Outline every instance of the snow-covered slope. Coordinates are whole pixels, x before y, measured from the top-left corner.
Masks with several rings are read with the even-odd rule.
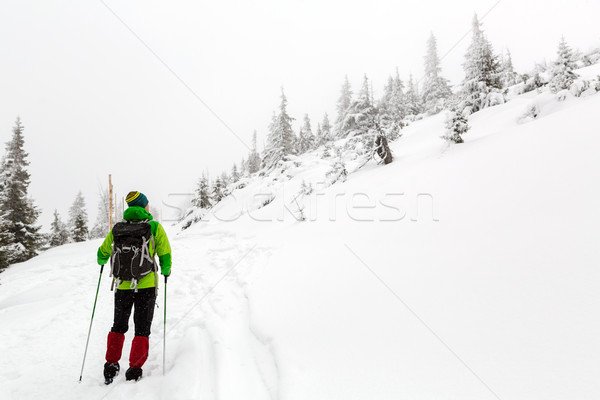
[[[167,374],[162,377],[162,289],[158,300],[145,379],[137,383],[125,383],[122,377],[107,388],[101,379],[106,334],[111,325],[112,301],[106,270],[103,277],[83,383],[77,384],[99,268],[95,265],[96,241],[53,249],[31,261],[13,266],[0,276],[0,399],[9,399],[312,399],[597,399],[600,395],[600,292],[598,212],[600,94],[557,102],[552,94],[546,92],[521,95],[506,104],[472,114],[464,145],[448,146],[441,141],[444,114],[412,123],[392,145],[396,162],[383,167],[370,162],[343,182],[328,186],[324,177],[332,161],[322,160],[318,151],[301,157],[267,177],[250,179],[201,221],[181,233],[171,230],[174,266],[168,289]],[[520,118],[534,101],[541,111],[537,119]],[[314,192],[297,197],[302,181],[313,184]],[[597,65],[579,72],[592,78],[600,72]],[[299,207],[307,220],[298,222]]]

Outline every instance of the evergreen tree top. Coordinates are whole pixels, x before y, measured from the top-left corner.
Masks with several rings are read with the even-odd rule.
[[[20,117],[16,118],[15,125],[13,128],[13,135],[11,140],[6,143],[6,150],[7,150],[5,158],[6,162],[17,164],[21,166],[26,166],[30,163],[25,159],[28,157],[28,153],[24,149],[24,140],[23,133],[24,127],[21,122]]]

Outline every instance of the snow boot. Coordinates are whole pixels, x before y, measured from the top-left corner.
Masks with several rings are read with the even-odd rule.
[[[129,367],[125,374],[127,382],[128,381],[139,381],[142,377],[142,370],[141,368]]]
[[[104,365],[104,370],[105,384],[109,384],[113,382],[114,377],[118,374],[120,370],[120,366],[119,363],[110,363],[106,362]]]

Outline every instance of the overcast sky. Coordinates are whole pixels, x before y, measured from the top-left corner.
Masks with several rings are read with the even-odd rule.
[[[66,220],[67,209],[80,189],[85,194],[91,219],[95,218],[99,186],[107,184],[107,174],[112,173],[117,193],[123,197],[130,189],[145,192],[155,206],[168,199],[168,193],[191,192],[203,170],[215,174],[246,156],[253,129],[257,129],[261,148],[272,112],[279,104],[280,87],[284,87],[297,128],[307,112],[315,125],[326,111],[334,119],[335,104],[345,73],[357,90],[365,73],[372,79],[376,96],[397,66],[402,79],[422,77],[425,43],[431,31],[437,36],[440,56],[450,50],[469,29],[474,11],[483,17],[483,28],[498,53],[509,47],[517,72],[524,72],[543,59],[553,60],[561,34],[571,45],[584,51],[600,44],[597,19],[600,14],[600,2],[593,0],[472,0],[436,1],[429,0],[381,1],[267,0],[241,1],[106,1],[106,7],[100,0],[3,0],[0,6],[0,142],[9,140],[17,114],[25,126],[26,150],[30,153],[31,195],[44,213],[40,221],[46,231],[55,207]],[[463,78],[461,65],[470,35],[442,59],[443,74],[455,84]],[[231,133],[195,96],[205,102],[236,134]]]

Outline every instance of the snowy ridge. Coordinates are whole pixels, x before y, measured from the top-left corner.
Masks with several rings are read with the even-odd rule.
[[[107,333],[112,321],[112,299],[105,270],[82,384],[76,384],[99,270],[94,259],[98,241],[62,246],[9,269],[0,276],[0,399],[283,399],[287,400],[326,399],[597,399],[600,392],[600,346],[600,288],[597,184],[600,180],[599,157],[600,95],[569,97],[559,103],[550,92],[531,92],[471,115],[464,145],[447,146],[442,140],[444,113],[413,122],[392,145],[396,161],[384,167],[371,161],[342,181],[329,186],[325,177],[334,159],[321,160],[320,149],[289,161],[284,168],[248,180],[214,208],[212,214],[181,232],[173,226],[168,233],[173,247],[173,274],[168,283],[167,374],[162,377],[162,282],[153,326],[150,355],[141,382],[127,384],[121,374],[113,386],[105,387],[101,374]],[[583,79],[594,79],[600,72],[600,65],[578,70]],[[532,102],[538,105],[538,117],[522,119]],[[350,171],[362,161],[347,153],[346,165]],[[303,182],[312,184],[313,192],[297,198]],[[126,365],[132,331],[127,334],[122,365]],[[299,207],[303,208],[307,221],[297,221]]]

